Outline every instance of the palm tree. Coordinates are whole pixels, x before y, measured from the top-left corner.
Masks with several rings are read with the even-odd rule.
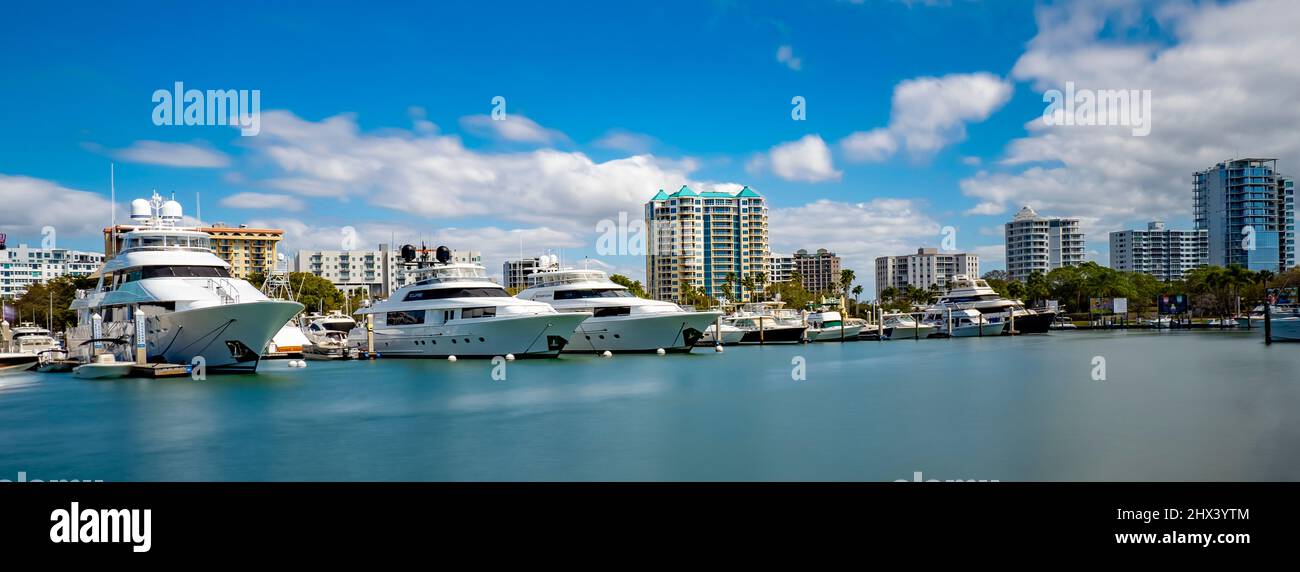
[[[765,294],[768,282],[768,277],[766,272],[758,272],[754,274],[756,285],[756,291],[761,294]]]
[[[734,290],[736,283],[736,275],[733,271],[726,274],[722,285],[724,290],[724,296],[729,300],[734,302],[736,298]]]
[[[860,303],[859,299],[863,291],[863,288],[860,284],[853,287],[851,291],[853,295],[854,305],[854,312],[859,311]]]
[[[856,278],[854,271],[846,268],[841,270],[839,279],[840,287],[840,292],[846,301],[849,296],[849,292],[852,288],[852,284]]]
[[[742,291],[742,296],[747,294],[746,301],[753,301],[753,295],[755,288],[755,281],[753,275],[746,275],[741,281]]]

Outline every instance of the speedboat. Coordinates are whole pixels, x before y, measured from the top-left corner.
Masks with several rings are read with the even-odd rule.
[[[790,323],[790,318],[778,318],[774,309],[779,309],[778,303],[754,303],[746,305],[731,315],[723,318],[723,323],[741,330],[745,332],[739,343],[744,344],[788,343],[799,343],[803,341],[807,327],[801,323]]]
[[[68,346],[93,338],[135,338],[137,317],[142,317],[148,359],[154,362],[180,364],[200,363],[209,371],[255,371],[269,341],[304,306],[296,302],[270,299],[245,280],[231,276],[228,264],[213,253],[210,234],[177,226],[183,217],[180,204],[154,193],[151,200],[138,199],[132,202],[132,218],[135,223],[119,235],[115,226],[112,239],[121,239],[121,249],[100,268],[98,285],[91,291],[79,291],[71,307],[77,313],[78,325],[68,331]]]
[[[119,378],[127,376],[135,364],[131,362],[118,361],[113,353],[104,353],[95,356],[94,361],[74,367],[72,371],[75,377],[87,379],[98,379]]]
[[[893,340],[906,339],[925,339],[935,330],[933,326],[917,322],[910,314],[886,314],[883,320],[883,335],[885,339]]]
[[[859,339],[878,338],[880,334],[880,326],[868,323],[865,319],[857,318],[846,318],[844,321],[846,326],[854,326],[859,328]]]
[[[955,310],[950,308],[936,308],[928,309],[923,319],[923,324],[931,326],[935,329],[931,335],[947,335],[951,337],[977,337],[1002,335],[1007,322],[992,322],[985,315],[974,309]]]
[[[745,330],[736,327],[725,323],[715,323],[706,329],[697,345],[732,345],[740,343],[745,334]]]
[[[451,262],[451,251],[443,245],[436,249],[436,260],[429,260],[430,250],[406,245],[400,249],[407,283],[386,299],[356,311],[367,323],[350,331],[348,340],[354,347],[369,349],[372,343],[375,352],[385,357],[433,358],[454,356],[487,358],[511,354],[517,357],[556,357],[569,345],[581,323],[593,314],[589,312],[559,312],[549,304],[512,297],[499,284],[489,281],[482,265]]]
[[[1055,312],[1047,310],[1036,310],[1025,308],[1021,301],[1002,297],[984,280],[959,274],[949,280],[947,293],[940,297],[933,307],[942,309],[951,308],[955,310],[975,309],[983,314],[990,323],[1003,322],[1008,323],[1002,333],[1035,334],[1048,332],[1055,318]]]
[[[1237,326],[1243,328],[1258,329],[1262,331],[1264,325],[1265,315],[1265,305],[1258,305],[1248,315],[1236,317]],[[1300,306],[1292,304],[1274,304],[1268,309],[1272,319],[1275,321],[1279,319],[1294,316],[1300,316]]]
[[[1077,326],[1066,316],[1058,314],[1051,324],[1050,329],[1057,330],[1072,330],[1077,329]]]
[[[526,276],[527,286],[516,298],[549,304],[561,313],[581,312],[592,314],[579,325],[567,349],[576,352],[651,352],[662,349],[668,352],[688,352],[702,339],[705,330],[721,316],[721,312],[698,312],[688,311],[673,303],[636,297],[627,288],[612,281],[603,271],[550,268]]]
[[[350,331],[356,328],[357,324],[354,319],[338,311],[325,314],[313,314],[302,318],[305,323],[299,335],[305,335],[303,356],[310,359],[350,359],[356,351],[352,348],[348,336]]]
[[[847,323],[838,311],[820,311],[811,313],[807,317],[808,329],[806,335],[810,341],[841,341],[856,340],[863,329],[863,325]]]

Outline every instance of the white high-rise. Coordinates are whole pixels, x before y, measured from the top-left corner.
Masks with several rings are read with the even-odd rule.
[[[1015,216],[1012,221],[1005,224],[1005,250],[1006,268],[1009,278],[1022,281],[1035,271],[1045,274],[1056,268],[1082,265],[1085,257],[1085,236],[1081,231],[1078,219],[1039,216],[1030,206],[1025,206]]]
[[[883,291],[887,288],[901,289],[907,286],[926,290],[935,284],[944,289],[954,275],[980,276],[979,259],[977,255],[966,253],[942,252],[934,248],[921,248],[914,254],[878,257],[876,261],[876,299],[880,298]]]
[[[365,288],[373,298],[384,298],[405,284],[405,278],[401,271],[403,267],[399,252],[382,243],[379,250],[325,251],[299,251],[294,260],[293,271],[310,273],[328,280],[341,289]],[[452,250],[452,262],[481,264],[481,253],[477,251],[458,251]]]
[[[1188,270],[1208,264],[1209,250],[1208,230],[1168,230],[1162,221],[1149,222],[1147,230],[1131,230],[1111,232],[1109,236],[1110,259],[1111,267],[1117,270],[1149,274],[1164,282],[1182,280]]]
[[[42,283],[61,276],[83,276],[92,274],[104,263],[105,255],[101,253],[54,248],[32,248],[24,243],[16,247],[0,250],[0,298],[11,299],[22,296],[30,286]]]
[[[735,193],[715,191],[696,192],[684,186],[670,195],[661,190],[645,205],[645,221],[649,231],[646,275],[649,293],[656,299],[682,302],[682,285],[687,285],[715,299],[727,296],[743,301],[750,293],[741,286],[746,277],[757,280],[759,272],[771,276],[768,230],[768,210],[762,196],[747,187]],[[727,287],[730,278],[730,293]]]

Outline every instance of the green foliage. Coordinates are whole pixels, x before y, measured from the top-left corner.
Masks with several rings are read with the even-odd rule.
[[[6,301],[6,305],[15,308],[20,321],[29,321],[41,326],[49,325],[52,332],[66,331],[69,327],[76,325],[76,314],[69,307],[74,299],[76,290],[86,290],[94,288],[98,283],[98,278],[63,276],[41,283],[31,285],[22,296],[12,301]]]
[[[635,296],[642,298],[650,298],[649,294],[645,291],[641,282],[633,280],[626,276],[618,274],[612,274],[609,279],[615,283],[625,287]]]
[[[343,309],[345,300],[344,293],[328,280],[310,273],[300,272],[293,272],[288,275],[288,279],[296,300],[305,305],[305,312],[330,311]],[[351,305],[355,308],[357,304],[355,302]]]

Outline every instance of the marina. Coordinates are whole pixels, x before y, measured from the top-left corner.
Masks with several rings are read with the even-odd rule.
[[[265,361],[255,374],[85,382],[68,374],[19,373],[0,377],[0,469],[43,475],[76,475],[108,481],[244,480],[836,480],[893,481],[914,474],[1010,481],[1112,480],[1294,480],[1300,478],[1300,462],[1291,453],[1300,431],[1294,412],[1300,405],[1300,354],[1292,344],[1265,345],[1260,334],[1242,331],[1114,330],[938,340],[756,345],[678,355],[622,354],[611,358],[566,353],[557,359],[509,361],[499,381],[489,360],[404,360],[320,361],[299,369],[282,360]],[[1106,380],[1092,379],[1097,355],[1106,358]],[[791,379],[796,356],[806,362],[806,380]]]

